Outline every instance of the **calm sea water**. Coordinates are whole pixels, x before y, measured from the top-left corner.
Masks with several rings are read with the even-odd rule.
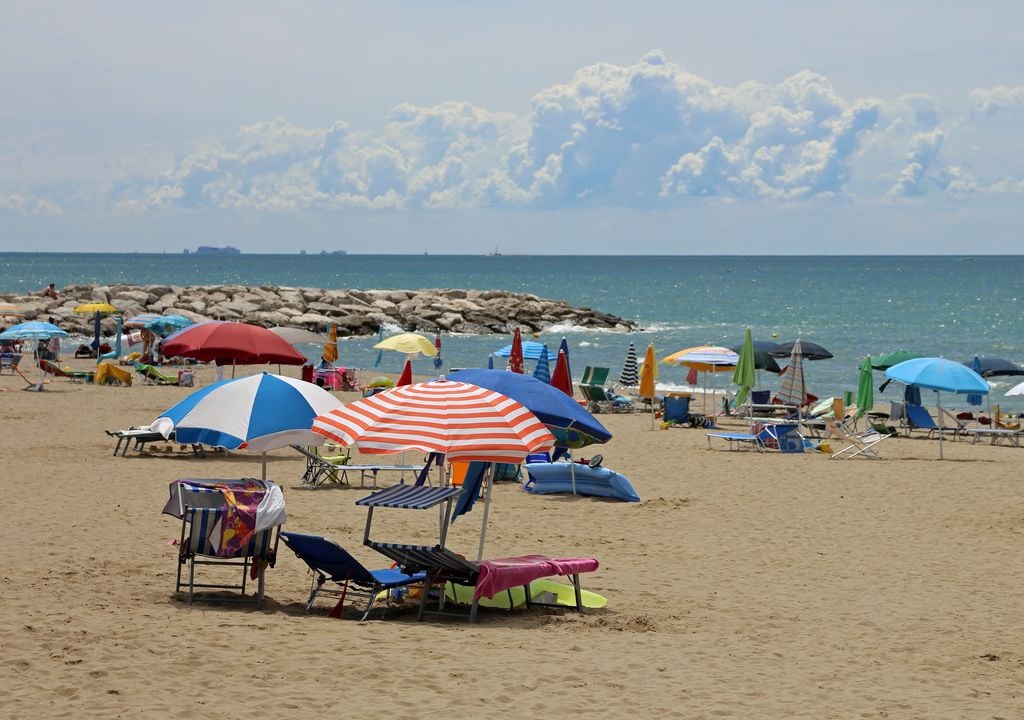
[[[836,358],[804,365],[809,390],[822,397],[857,388],[857,368],[865,355],[902,349],[967,361],[976,354],[1002,357],[1024,365],[1024,256],[932,257],[885,256],[855,257],[672,257],[307,255],[59,254],[0,253],[0,292],[36,291],[50,281],[60,286],[78,283],[123,283],[287,285],[332,288],[472,288],[523,291],[591,307],[637,321],[645,329],[628,335],[556,326],[537,338],[555,346],[564,335],[569,340],[574,375],[578,377],[585,365],[606,365],[617,378],[629,341],[641,352],[651,341],[661,357],[679,349],[702,344],[739,345],[745,327],[751,327],[756,339],[811,340],[829,349]],[[444,367],[484,366],[490,353],[510,340],[499,336],[445,336]],[[341,343],[342,363],[372,369],[375,338],[347,339]],[[684,385],[685,370],[661,366],[659,382]],[[994,378],[994,399],[1023,378]],[[397,373],[403,358],[387,352],[380,369]],[[420,359],[415,371],[425,373],[433,370],[430,359]],[[779,379],[766,374],[761,385],[775,390]],[[1021,404],[1003,398],[1004,406],[1018,408]],[[898,394],[891,388],[881,399]]]

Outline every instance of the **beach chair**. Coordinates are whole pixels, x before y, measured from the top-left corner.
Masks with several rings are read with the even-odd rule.
[[[135,363],[135,370],[146,384],[169,385],[179,385],[179,376],[166,374],[151,365],[142,363]]]
[[[726,440],[729,446],[729,450],[738,450],[744,445],[750,445],[762,453],[765,448],[758,434],[752,433],[726,432],[719,432],[717,433],[706,433],[709,450],[712,446],[712,439],[717,439]]]
[[[915,430],[926,431],[929,438],[934,434],[940,432],[952,434],[954,439],[958,438],[965,428],[964,424],[954,419],[955,425],[951,426],[937,424],[935,420],[924,406],[908,404],[904,408],[907,424],[907,433],[908,437]]]
[[[342,455],[328,458],[320,455],[315,448],[311,450],[298,445],[290,446],[306,458],[306,468],[301,479],[301,484],[311,488],[319,486],[328,481],[341,484],[348,484],[347,475],[341,473],[341,467],[347,464],[349,460],[349,453],[347,449]]]
[[[74,383],[93,383],[95,374],[94,371],[66,371],[56,364],[51,361],[44,359],[39,359],[39,366],[45,373],[57,377],[63,377]]]
[[[827,421],[829,437],[845,443],[844,447],[833,453],[830,457],[834,459],[849,459],[860,456],[872,459],[882,459],[875,448],[878,444],[892,436],[879,433],[874,430],[860,433],[856,433],[833,419]]]
[[[4,352],[0,354],[0,374],[5,370],[9,371],[13,376],[15,373],[21,358],[20,354]]]
[[[629,398],[613,393],[606,385],[610,368],[586,366],[579,385],[581,393],[587,401],[589,411],[593,413],[606,412],[632,412],[634,407],[632,402]]]
[[[579,574],[597,570],[598,562],[595,558],[558,558],[540,555],[531,555],[498,559],[476,563],[440,545],[430,546],[366,541],[367,545],[397,563],[407,574],[425,571],[426,577],[416,620],[422,620],[424,614],[453,614],[444,612],[444,592],[439,593],[438,611],[427,611],[429,589],[437,584],[443,585],[448,582],[476,586],[468,618],[470,623],[476,623],[480,596],[492,597],[499,592],[508,592],[510,609],[514,606],[510,590],[514,587],[524,587],[527,608],[534,606],[560,607],[555,603],[543,602],[532,598],[529,584],[534,580],[555,575],[564,575],[571,578],[576,600],[576,611],[583,613],[583,605]]]
[[[264,578],[266,566],[274,566],[279,532],[279,525],[253,533],[248,543],[235,551],[226,551],[222,546],[222,522],[227,516],[223,493],[218,489],[181,484],[177,489],[177,499],[180,504],[181,528],[175,592],[187,590],[189,606],[193,604],[198,590],[203,593],[212,590],[238,590],[238,596],[219,594],[208,599],[221,601],[248,601],[261,602],[264,596]],[[196,582],[196,572],[199,567],[214,568],[209,575],[217,574],[217,582]],[[237,573],[241,569],[241,577],[236,583],[223,580],[225,568]],[[257,590],[252,597],[246,596],[247,584],[250,579],[257,581]],[[188,568],[187,580],[182,577],[184,567]]]
[[[406,587],[411,584],[423,582],[427,576],[425,572],[407,574],[396,568],[368,569],[335,542],[320,536],[287,531],[281,533],[281,539],[310,569],[314,576],[312,582],[310,595],[306,605],[306,613],[310,611],[318,595],[331,595],[339,598],[337,606],[332,612],[332,616],[340,615],[345,599],[349,594],[366,599],[366,608],[361,620],[366,621],[380,593]],[[340,586],[338,590],[324,587],[328,580]],[[389,591],[387,599],[392,599]]]

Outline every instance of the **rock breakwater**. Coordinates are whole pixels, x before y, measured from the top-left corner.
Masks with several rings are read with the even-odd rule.
[[[634,322],[586,307],[575,307],[564,301],[542,298],[531,294],[492,290],[452,289],[394,290],[344,290],[292,287],[225,285],[206,286],[122,285],[71,285],[58,290],[58,297],[0,294],[0,299],[21,308],[25,320],[46,320],[51,317],[68,333],[91,335],[93,318],[74,313],[74,308],[82,303],[108,302],[126,319],[142,313],[180,314],[196,322],[207,320],[241,321],[263,326],[293,326],[322,331],[330,321],[337,324],[339,336],[374,335],[382,325],[396,325],[410,331],[437,331],[472,334],[507,333],[516,325],[530,331],[540,331],[560,323],[590,328],[628,331],[637,328]],[[102,320],[103,334],[112,334],[116,323],[112,316]],[[7,318],[8,326],[15,319]]]

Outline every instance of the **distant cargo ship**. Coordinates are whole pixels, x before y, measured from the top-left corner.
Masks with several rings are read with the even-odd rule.
[[[213,255],[235,255],[242,254],[240,250],[231,246],[218,247],[210,246],[199,246],[194,252],[193,254]],[[190,254],[190,250],[184,250],[184,254]]]

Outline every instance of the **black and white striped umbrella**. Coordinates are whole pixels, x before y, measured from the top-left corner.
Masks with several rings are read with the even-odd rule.
[[[626,358],[619,379],[619,383],[624,386],[637,386],[639,383],[639,378],[637,358],[635,347],[633,343],[630,343],[628,349]]]

